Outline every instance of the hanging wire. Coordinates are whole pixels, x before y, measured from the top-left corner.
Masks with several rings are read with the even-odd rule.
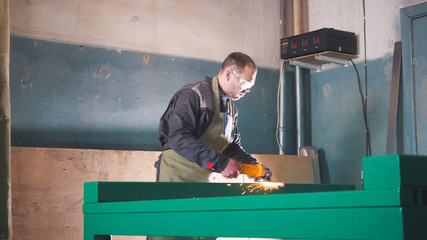
[[[365,0],[363,0],[363,6],[364,36],[364,64],[365,72],[364,70],[365,76],[365,96],[363,100],[364,110],[365,129],[366,133],[366,154],[368,156],[372,156],[370,139],[370,134],[368,126],[367,117],[368,96],[368,82],[367,55],[367,48],[366,43],[367,45],[366,28],[366,13]]]
[[[348,59],[352,64],[356,72],[357,76],[358,87],[360,96],[361,97],[362,107],[363,116],[365,128],[366,138],[366,154],[367,156],[371,156],[371,150],[370,135],[367,118],[367,107],[365,99],[366,99],[366,95],[364,96],[361,84],[361,81],[359,73],[357,68],[355,64],[352,59]]]

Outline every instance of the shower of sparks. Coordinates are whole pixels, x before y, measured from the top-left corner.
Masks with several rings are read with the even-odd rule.
[[[266,192],[267,191],[277,190],[278,189],[285,186],[285,184],[281,182],[260,182],[258,183],[250,184],[242,193],[243,196],[248,190],[251,193],[255,191],[257,192],[262,191]],[[265,192],[264,194],[266,194]]]

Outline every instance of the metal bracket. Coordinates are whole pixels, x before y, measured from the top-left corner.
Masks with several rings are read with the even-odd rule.
[[[350,65],[350,61],[347,59],[342,58],[338,58],[322,55],[316,55],[315,58],[317,60],[332,63],[343,65],[345,67]]]
[[[308,69],[313,70],[317,72],[321,71],[321,65],[314,64],[306,62],[296,60],[292,60],[288,63],[295,66],[297,66]]]
[[[317,55],[313,57],[315,60],[326,63],[332,63],[341,65],[345,67],[346,67],[350,65],[350,61],[348,59],[342,58],[338,58],[329,56],[321,55]],[[297,60],[292,60],[289,62],[292,66],[293,65],[308,69],[318,72],[322,70],[322,64],[318,64]]]

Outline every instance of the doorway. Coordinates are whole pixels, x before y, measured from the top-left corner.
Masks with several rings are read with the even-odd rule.
[[[427,32],[427,2],[404,8],[400,10],[401,22],[402,46],[402,95],[403,135],[403,154],[427,155],[427,40],[426,42]]]

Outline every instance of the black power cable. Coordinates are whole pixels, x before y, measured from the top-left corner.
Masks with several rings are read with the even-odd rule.
[[[366,140],[366,156],[371,156],[372,154],[371,147],[370,134],[368,125],[367,114],[367,107],[368,93],[367,78],[368,80],[367,73],[366,42],[366,21],[365,4],[365,0],[363,0],[363,7],[364,35],[364,52],[365,84],[365,93],[363,94],[360,77],[358,70],[355,64],[352,59],[348,59],[352,64],[356,72],[360,97],[361,97],[362,105],[363,116],[365,128]]]
[[[356,72],[357,76],[359,93],[362,101],[362,107],[364,122],[365,126],[366,140],[366,154],[367,156],[371,156],[371,151],[370,134],[368,126],[367,115],[367,107],[366,102],[367,104],[366,98],[367,100],[366,94],[364,97],[364,95],[362,89],[360,77],[358,70],[355,64],[352,59],[348,59],[352,64]],[[366,93],[366,91],[365,90],[365,95]]]
[[[366,36],[366,21],[365,0],[363,0],[363,10],[364,30],[364,54],[365,82],[365,97],[362,101],[364,106],[364,119],[365,123],[366,139],[366,154],[368,156],[372,156],[370,139],[370,134],[367,121],[367,113],[368,93],[368,89],[367,62],[367,50],[366,43],[367,45]],[[360,81],[359,79],[359,83],[360,85]]]

